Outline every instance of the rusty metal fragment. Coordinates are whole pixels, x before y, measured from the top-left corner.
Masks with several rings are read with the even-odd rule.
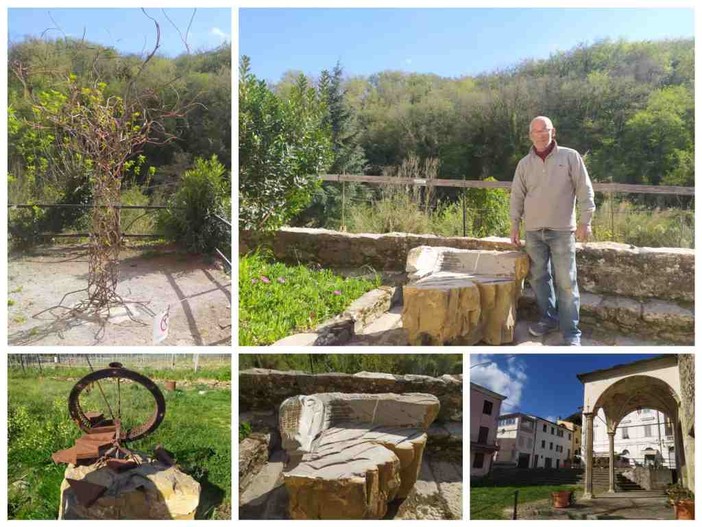
[[[108,458],[105,462],[106,466],[110,469],[117,473],[125,471],[135,467],[139,465],[134,459],[128,459]]]
[[[66,480],[70,486],[79,502],[85,507],[89,507],[103,495],[107,489],[105,486],[89,482],[85,480],[79,480],[67,478]]]
[[[86,417],[92,426],[98,425],[96,424],[101,423],[106,421],[103,413],[95,411],[84,412]]]
[[[76,465],[81,464],[89,464],[93,462],[101,456],[103,450],[113,445],[115,441],[115,432],[114,431],[103,431],[90,434],[85,434],[76,440],[74,446],[67,449],[61,450],[52,454],[52,460],[57,463],[68,463]]]

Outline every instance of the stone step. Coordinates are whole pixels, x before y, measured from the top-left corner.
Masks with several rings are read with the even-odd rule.
[[[396,305],[391,307],[388,311],[375,318],[368,324],[361,327],[356,333],[358,335],[365,335],[370,336],[388,331],[397,329],[402,327],[401,312],[402,314],[402,305]]]
[[[462,518],[462,464],[439,459],[430,455],[424,455],[419,476],[411,492],[400,506],[396,514],[385,516],[397,519],[418,519],[457,520]]]
[[[639,490],[637,491],[615,492],[613,493],[603,492],[596,494],[597,499],[615,499],[625,497],[629,499],[640,498],[645,498],[658,497],[665,496],[665,490]]]
[[[580,309],[581,327],[597,330],[592,337],[602,339],[606,345],[619,345],[621,342],[609,342],[618,335],[624,335],[639,339],[657,340],[661,343],[694,344],[694,307],[688,307],[673,302],[653,299],[639,300],[622,296],[599,295],[588,293],[581,293],[581,304]],[[538,316],[533,290],[525,289],[519,302],[519,319],[535,320]]]
[[[284,452],[279,449],[271,453],[270,458],[263,468],[251,478],[248,486],[240,490],[239,499],[239,519],[284,519],[289,518],[287,510],[288,504],[287,493],[283,485],[283,478],[282,474],[284,466],[285,456]]]

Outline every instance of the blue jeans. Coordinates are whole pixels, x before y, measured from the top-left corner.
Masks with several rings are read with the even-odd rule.
[[[565,341],[579,340],[581,333],[578,327],[579,319],[579,298],[575,254],[575,237],[573,232],[544,229],[526,232],[526,251],[530,259],[530,284],[535,294],[542,321],[552,324],[558,324]]]

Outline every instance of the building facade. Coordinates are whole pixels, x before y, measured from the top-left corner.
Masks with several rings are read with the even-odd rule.
[[[542,418],[522,413],[502,414],[498,422],[497,443],[499,448],[495,456],[495,463],[505,466],[514,466],[518,468],[564,468],[570,466],[570,462],[573,452],[572,447],[573,433],[564,426]]]
[[[501,404],[506,397],[481,386],[470,382],[470,401],[471,407],[470,420],[471,462],[471,478],[482,477],[491,471],[493,455],[497,448],[496,436],[497,432],[497,421],[500,414]]]
[[[568,429],[571,433],[571,447],[572,457],[570,458],[572,466],[582,466],[582,427],[579,425],[570,421],[562,420],[558,419],[556,423]]]
[[[653,409],[643,408],[626,415],[617,427],[614,438],[614,450],[619,459],[617,464],[621,466],[629,465],[656,466],[662,466],[672,469],[676,469],[675,447],[672,422],[662,413]],[[606,458],[609,454],[609,444],[604,411],[600,408],[593,424],[593,449],[595,458]]]

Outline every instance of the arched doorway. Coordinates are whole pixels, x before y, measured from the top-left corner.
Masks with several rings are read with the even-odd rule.
[[[614,440],[617,428],[627,415],[643,408],[652,409],[668,416],[672,424],[674,443],[675,464],[684,481],[687,465],[683,444],[680,384],[676,355],[667,355],[579,375],[578,377],[584,385],[583,426],[584,441],[585,481],[584,498],[593,498],[593,425],[598,412],[604,413],[608,441],[609,493],[615,493],[615,457]],[[656,456],[661,457],[662,452],[658,452]]]

